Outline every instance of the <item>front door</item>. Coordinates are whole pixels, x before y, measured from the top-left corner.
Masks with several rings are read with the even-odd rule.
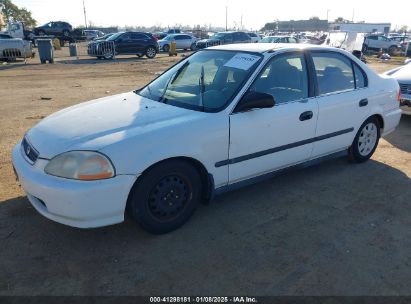
[[[233,183],[302,162],[310,158],[313,146],[310,140],[314,138],[318,114],[318,106],[315,98],[310,97],[312,93],[309,89],[308,74],[305,57],[302,52],[276,55],[266,66],[249,90],[271,94],[275,98],[276,105],[272,108],[255,110],[230,114],[229,176],[229,182]]]

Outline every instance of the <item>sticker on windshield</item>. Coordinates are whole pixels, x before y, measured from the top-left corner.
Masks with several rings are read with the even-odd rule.
[[[231,67],[240,69],[244,70],[248,70],[261,58],[258,56],[252,55],[245,53],[238,53],[227,62],[224,66],[227,67]]]

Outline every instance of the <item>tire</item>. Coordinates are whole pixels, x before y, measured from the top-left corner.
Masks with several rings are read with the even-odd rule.
[[[69,36],[70,32],[68,30],[64,30],[63,32],[63,36]]]
[[[190,46],[190,50],[193,51],[197,50],[196,49],[196,44],[194,43]]]
[[[360,163],[367,161],[371,157],[375,151],[378,145],[380,136],[380,127],[378,119],[375,117],[370,117],[362,124],[357,133],[352,145],[349,150],[349,155],[351,160],[355,162]]]
[[[45,34],[46,33],[42,30],[41,29],[38,33],[39,36],[44,36]]]
[[[163,51],[168,53],[170,49],[170,46],[166,44],[166,45],[163,46]]]
[[[113,53],[109,52],[105,53],[104,53],[102,57],[103,58],[107,60],[109,60],[113,59]]]
[[[141,54],[137,54],[135,55],[139,58],[141,58],[145,55]]]
[[[128,209],[132,216],[144,230],[154,234],[161,234],[173,231],[185,224],[192,215],[201,199],[201,179],[197,170],[187,162],[180,160],[172,160],[161,163],[155,166],[142,175],[133,187],[128,204]]]
[[[146,50],[146,51],[145,55],[149,58],[151,59],[155,57],[157,53],[156,49],[152,46],[149,46]]]

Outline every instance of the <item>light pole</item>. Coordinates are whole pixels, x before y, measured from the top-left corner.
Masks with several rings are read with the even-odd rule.
[[[226,6],[226,31],[228,31],[228,6]]]
[[[87,30],[87,19],[86,14],[85,1],[83,0],[83,9],[84,13],[85,27]]]
[[[329,12],[332,10],[328,9],[327,10],[327,23],[329,19]]]

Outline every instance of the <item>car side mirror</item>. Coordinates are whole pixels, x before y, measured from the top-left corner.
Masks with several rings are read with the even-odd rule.
[[[269,94],[265,93],[251,91],[251,92],[246,93],[237,105],[234,111],[235,113],[248,111],[252,109],[271,108],[275,105],[275,101],[273,96]]]

